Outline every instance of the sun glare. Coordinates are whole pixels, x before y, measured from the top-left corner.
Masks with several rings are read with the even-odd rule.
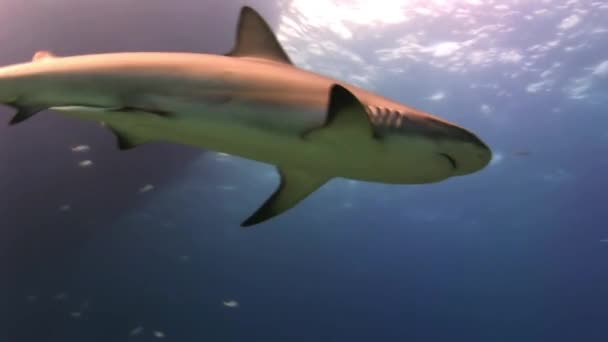
[[[368,26],[398,24],[422,17],[439,17],[443,15],[454,15],[471,12],[479,9],[482,2],[481,0],[295,0],[288,2],[289,14],[297,16],[299,24],[311,27],[320,27],[327,28],[339,35],[344,39],[353,39],[352,28],[359,26]]]
[[[305,24],[315,27],[328,27],[345,38],[352,38],[350,32],[344,24],[367,25],[371,25],[380,23],[391,24],[407,21],[406,8],[408,1],[400,0],[382,0],[381,4],[376,0],[331,1],[323,0],[294,0],[291,4],[291,8],[297,12],[305,20]]]

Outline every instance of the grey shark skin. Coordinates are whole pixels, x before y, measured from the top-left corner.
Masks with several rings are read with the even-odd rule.
[[[24,121],[39,111],[49,109],[74,117],[101,122],[116,135],[120,149],[128,149],[148,142],[161,141],[197,146],[275,165],[280,175],[280,185],[268,200],[241,225],[248,226],[267,220],[291,208],[332,178],[341,177],[365,181],[398,184],[418,184],[438,182],[451,177],[473,173],[485,167],[491,159],[491,151],[476,135],[452,123],[346,83],[295,67],[262,17],[250,7],[243,7],[239,17],[235,48],[225,55],[150,52],[105,54],[59,57],[45,51],[38,51],[31,62],[0,68],[0,102],[18,109],[10,124]]]

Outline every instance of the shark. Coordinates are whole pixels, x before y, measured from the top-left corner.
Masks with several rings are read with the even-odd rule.
[[[336,178],[391,184],[422,184],[439,182],[452,177],[470,174],[483,169],[492,158],[491,149],[474,133],[456,124],[351,84],[296,67],[264,18],[253,8],[244,5],[239,12],[234,47],[226,54],[210,54],[179,52],[122,52],[67,56],[59,56],[47,50],[38,51],[30,62],[0,67],[0,103],[16,109],[8,125],[16,125],[42,111],[51,110],[73,118],[97,121],[114,134],[119,150],[127,150],[152,142],[165,142],[194,146],[274,165],[280,177],[279,186],[260,207],[241,223],[242,227],[253,226],[271,219],[291,209],[329,181]]]

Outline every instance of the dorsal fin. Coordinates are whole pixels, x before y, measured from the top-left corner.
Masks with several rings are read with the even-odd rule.
[[[39,61],[51,58],[56,58],[57,56],[51,52],[47,50],[40,50],[35,53],[32,59],[33,62]]]
[[[267,22],[254,10],[250,7],[244,6],[241,10],[238,22],[236,37],[236,42],[234,48],[226,55],[237,57],[253,57],[262,58],[274,61],[289,64],[293,64],[283,49]]]

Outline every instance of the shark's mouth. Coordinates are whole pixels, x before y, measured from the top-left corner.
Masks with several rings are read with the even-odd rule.
[[[458,166],[458,165],[455,159],[449,155],[445,153],[438,153],[438,154],[446,159],[450,163],[454,170],[456,170]]]

